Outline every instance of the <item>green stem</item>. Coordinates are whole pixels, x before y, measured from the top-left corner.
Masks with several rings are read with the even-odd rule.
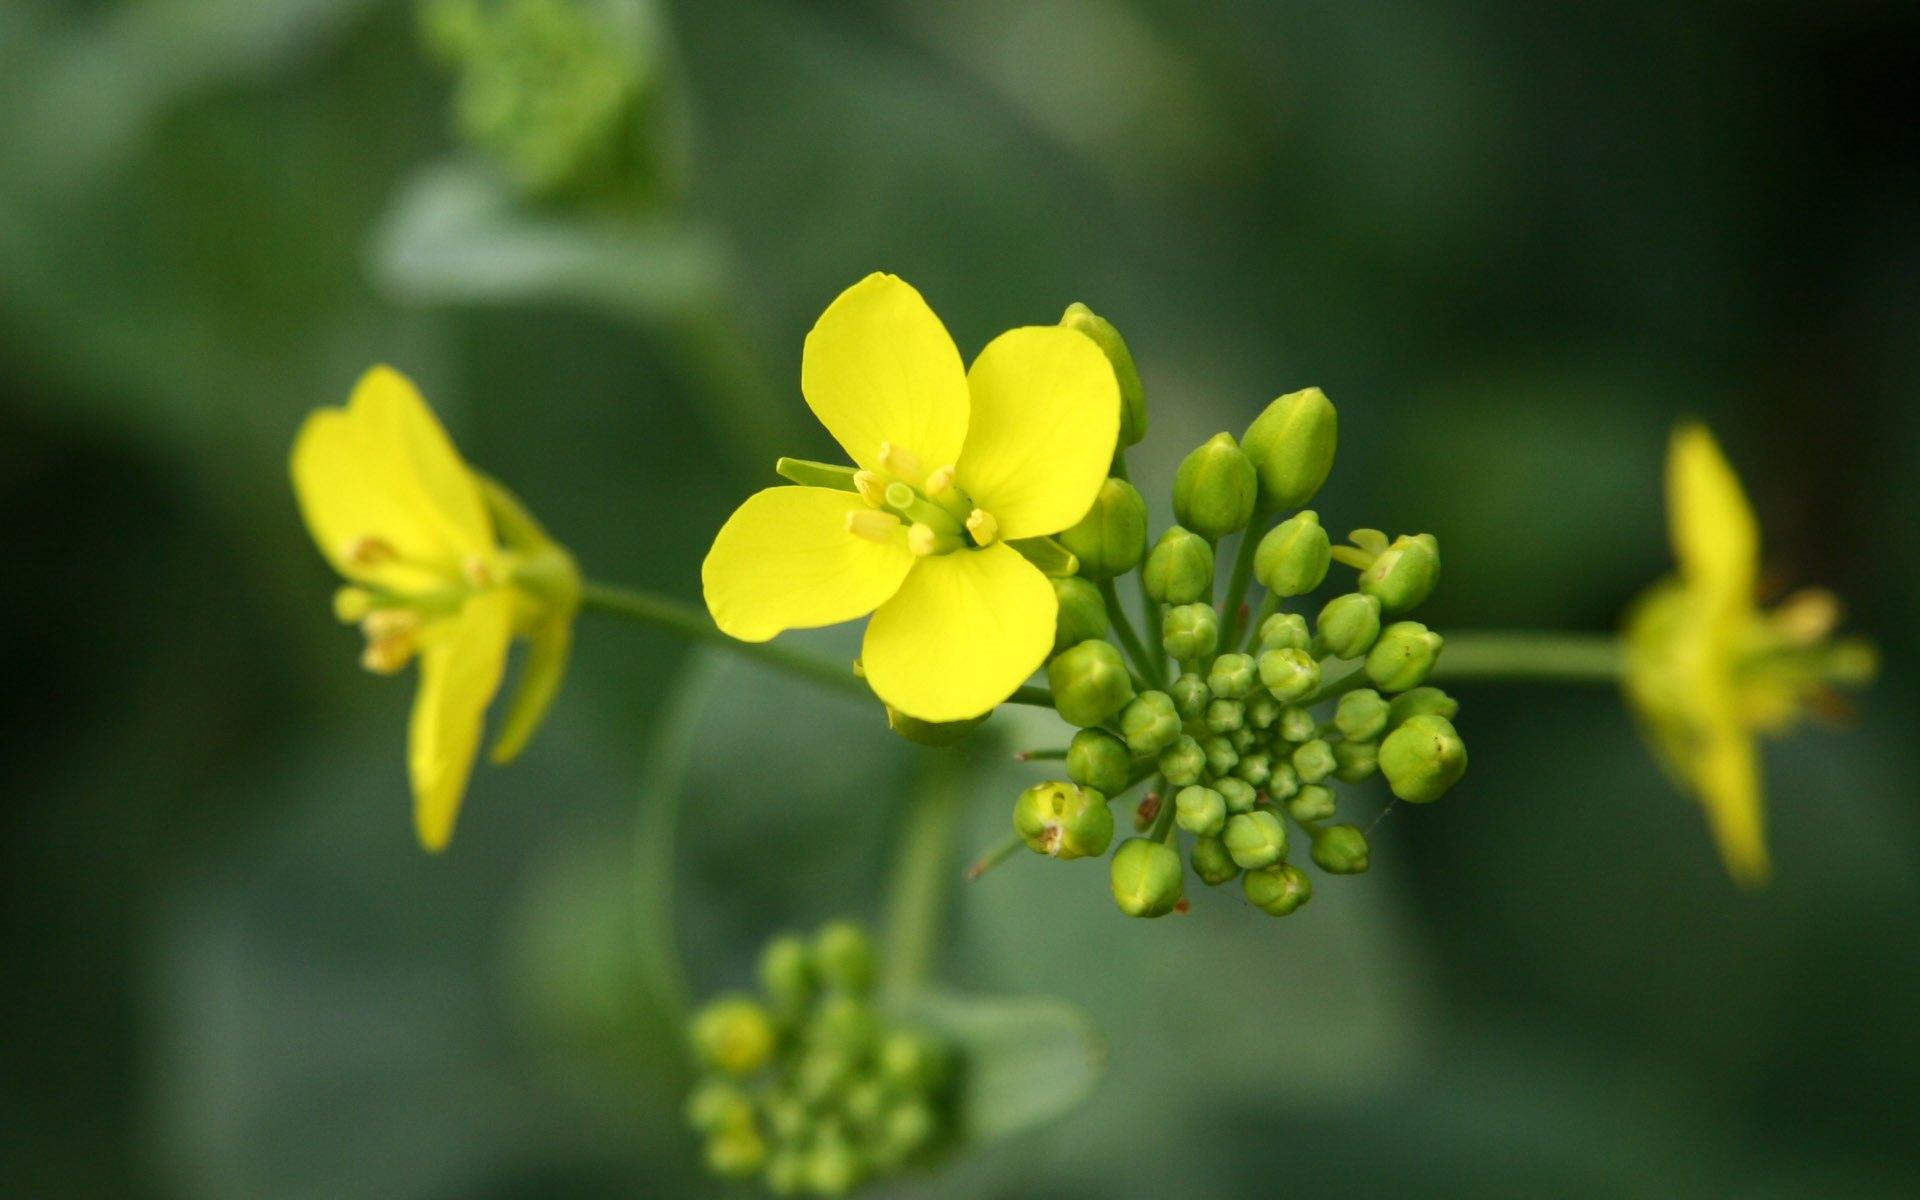
[[[1148,593],[1144,569],[1137,572],[1137,578],[1144,614],[1144,620],[1149,641],[1148,650],[1156,672],[1154,677],[1164,682],[1167,677],[1164,673],[1163,622],[1160,604]],[[1131,483],[1123,450],[1116,453],[1112,465],[1112,476]]]
[[[773,668],[852,695],[871,697],[869,687],[849,669],[776,644],[743,642],[721,633],[705,612],[689,604],[646,591],[589,581],[582,587],[581,608],[645,624],[686,639],[719,647],[755,660]]]
[[[963,751],[932,754],[908,811],[894,852],[885,910],[885,989],[896,996],[911,992],[929,977],[941,929],[945,904],[952,880],[947,858],[965,769]]]
[[[1476,681],[1611,684],[1619,680],[1624,671],[1624,657],[1619,637],[1609,634],[1538,631],[1472,631],[1445,634],[1444,648],[1432,673],[1434,683]]]
[[[1267,513],[1257,511],[1246,529],[1242,531],[1228,589],[1221,612],[1223,630],[1220,645],[1230,647],[1236,645],[1240,629],[1240,609],[1245,600],[1251,580],[1255,555],[1260,539],[1256,532],[1265,522]]]
[[[1046,688],[1035,685],[1022,685],[1008,698],[1007,703],[1046,708],[1054,707],[1051,692]]]
[[[1279,612],[1281,605],[1280,597],[1269,593],[1262,600],[1258,610],[1251,616],[1248,628],[1244,632],[1245,645],[1241,648],[1247,652],[1251,653],[1261,628],[1269,618]]]
[[[1051,748],[1020,751],[1015,754],[1015,760],[1021,762],[1052,761],[1064,760],[1068,754],[1068,748]]]
[[[1151,825],[1145,836],[1150,840],[1161,841],[1169,840],[1176,809],[1175,798],[1170,787],[1160,789],[1159,808]]]
[[[1114,582],[1110,579],[1099,582],[1098,588],[1108,609],[1112,626],[1135,669],[1155,688],[1165,688],[1163,665],[1159,656],[1149,656],[1121,606]]]
[[[1024,840],[1017,834],[1013,834],[976,858],[966,869],[964,877],[969,883],[976,880],[1011,857],[1025,845]]]

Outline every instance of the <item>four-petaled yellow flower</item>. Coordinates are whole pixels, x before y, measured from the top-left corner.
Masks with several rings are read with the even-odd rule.
[[[1008,542],[1054,535],[1086,514],[1109,470],[1117,438],[1120,402],[1114,371],[1096,344],[1080,332],[1060,327],[1020,327],[996,337],[965,370],[950,335],[916,290],[896,277],[874,273],[841,294],[822,315],[805,341],[801,384],[811,410],[858,466],[846,487],[782,486],[751,496],[722,527],[702,568],[705,599],[719,628],[738,639],[764,642],[785,629],[824,626],[871,614],[860,659],[866,680],[881,700],[909,716],[936,722],[970,719],[992,710],[1040,666],[1052,644],[1057,613],[1055,592],[1044,574]]]
[[[1782,732],[1835,683],[1864,683],[1874,671],[1874,654],[1864,643],[1827,641],[1840,613],[1832,594],[1811,590],[1797,593],[1769,613],[1757,607],[1759,537],[1755,519],[1736,475],[1706,428],[1693,423],[1676,429],[1669,450],[1666,481],[1672,542],[1679,567],[1678,577],[1655,584],[1628,615],[1625,689],[1652,746],[1672,776],[1702,802],[1728,873],[1745,885],[1763,884],[1770,874],[1756,734]]]
[[[394,674],[418,657],[422,674],[409,725],[409,764],[417,833],[425,848],[438,851],[449,841],[480,741],[485,712],[501,683],[510,642],[517,635],[530,639],[531,649],[520,686],[492,750],[495,762],[509,761],[527,744],[557,691],[565,666],[580,589],[577,567],[506,490],[467,466],[411,382],[390,368],[376,367],[359,380],[347,406],[312,412],[297,436],[291,459],[291,476],[304,520],[322,554],[349,583],[336,594],[335,610],[343,620],[360,624],[368,640],[362,662],[372,671]]]

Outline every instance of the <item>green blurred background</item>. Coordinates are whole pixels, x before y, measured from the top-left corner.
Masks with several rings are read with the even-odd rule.
[[[1370,877],[1329,883],[1306,913],[1280,924],[1209,894],[1186,919],[1133,924],[1111,909],[1098,865],[1016,861],[959,895],[941,971],[968,990],[1062,995],[1088,1011],[1107,1042],[1107,1077],[1075,1114],[898,1190],[961,1196],[1889,1196],[1920,1191],[1920,879],[1915,796],[1912,463],[1920,460],[1920,161],[1912,154],[1920,17],[1913,4],[1156,3],[1145,0],[599,3],[585,39],[557,36],[504,69],[551,75],[516,101],[407,4],[374,0],[8,0],[0,14],[0,490],[7,510],[6,821],[0,840],[0,1192],[18,1196],[555,1197],[709,1195],[632,961],[635,817],[682,793],[675,922],[698,991],[738,984],[768,933],[877,907],[874,870],[925,754],[888,737],[872,710],[689,656],[664,637],[587,618],[575,673],[548,730],[518,766],[480,772],[451,852],[428,859],[411,842],[401,760],[408,685],[362,674],[284,480],[292,431],[376,360],[416,376],[471,459],[510,482],[596,575],[693,598],[705,541],[778,450],[828,457],[796,394],[801,336],[838,289],[879,268],[919,285],[967,352],[1082,299],[1127,331],[1149,390],[1154,431],[1133,462],[1161,519],[1178,456],[1283,390],[1319,383],[1343,409],[1342,459],[1319,507],[1331,525],[1433,530],[1448,554],[1435,626],[1606,628],[1667,561],[1658,480],[1665,432],[1684,413],[1710,420],[1754,492],[1778,580],[1834,586],[1888,661],[1851,728],[1805,732],[1769,753],[1778,883],[1749,897],[1723,878],[1694,807],[1666,787],[1611,692],[1463,688],[1474,772],[1443,804],[1382,825]],[[997,840],[1023,772],[982,751],[956,854]],[[676,697],[691,737],[686,771],[647,754]],[[599,79],[630,98],[612,129],[591,122]]]

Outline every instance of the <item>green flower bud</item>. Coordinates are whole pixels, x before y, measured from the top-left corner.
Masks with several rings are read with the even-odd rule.
[[[1290,763],[1282,762],[1273,765],[1264,788],[1268,796],[1275,801],[1283,801],[1294,794],[1300,787],[1300,782],[1297,774]]]
[[[1371,777],[1378,769],[1378,744],[1373,742],[1342,741],[1333,745],[1332,750],[1335,762],[1334,777],[1345,783],[1354,784],[1360,783]]]
[[[1298,778],[1304,783],[1317,784],[1332,774],[1338,764],[1331,748],[1325,740],[1314,738],[1296,747],[1291,756],[1291,764]]]
[[[817,1195],[831,1197],[845,1195],[860,1183],[865,1174],[865,1165],[856,1150],[840,1134],[816,1136],[807,1154],[805,1178],[807,1189]]]
[[[1056,654],[1083,641],[1105,639],[1110,629],[1108,613],[1098,587],[1084,578],[1071,576],[1051,578],[1058,605],[1054,650]]]
[[[1422,534],[1398,537],[1359,577],[1359,590],[1379,599],[1388,614],[1414,609],[1430,595],[1438,581],[1440,564],[1437,541],[1431,534]]]
[[[1438,687],[1422,686],[1404,692],[1392,698],[1390,703],[1388,723],[1389,727],[1397,727],[1416,715],[1431,714],[1451,720],[1458,714],[1459,703]]]
[[[1222,840],[1234,862],[1243,869],[1249,870],[1267,866],[1285,858],[1287,851],[1287,837],[1285,827],[1276,815],[1264,809],[1257,809],[1251,812],[1235,815],[1228,820]]]
[[[1120,719],[1121,731],[1135,756],[1148,757],[1171,745],[1181,734],[1183,724],[1170,695],[1164,692],[1150,690],[1140,694],[1121,711]]]
[[[881,1079],[893,1088],[916,1092],[928,1092],[940,1087],[951,1074],[953,1064],[947,1048],[931,1037],[913,1030],[897,1029],[886,1034],[876,1058]]]
[[[1376,598],[1360,593],[1348,593],[1334,598],[1323,607],[1318,616],[1316,626],[1319,637],[1330,653],[1341,659],[1355,659],[1366,653],[1381,632],[1381,606]]]
[[[815,1046],[807,1049],[794,1063],[792,1077],[797,1096],[807,1105],[818,1107],[837,1101],[854,1078],[856,1059],[838,1047]]]
[[[1285,917],[1303,906],[1311,897],[1311,885],[1309,877],[1297,867],[1283,863],[1248,872],[1243,878],[1243,893],[1248,901],[1268,915]]]
[[[1282,740],[1291,743],[1299,743],[1307,741],[1318,735],[1318,721],[1309,709],[1295,706],[1286,708],[1282,713],[1277,726]]]
[[[812,1126],[812,1116],[804,1102],[790,1090],[782,1089],[767,1096],[764,1109],[767,1123],[775,1137],[780,1141],[790,1143],[800,1140]]]
[[[1262,741],[1259,733],[1243,725],[1241,728],[1229,731],[1225,736],[1235,752],[1236,756],[1250,752]],[[1238,703],[1236,702],[1219,702],[1223,703]]]
[[[1209,687],[1215,697],[1222,699],[1243,699],[1256,687],[1257,671],[1255,660],[1249,655],[1238,653],[1229,653],[1218,656],[1210,667],[1207,678]]]
[[[813,967],[816,975],[826,986],[851,994],[864,994],[871,985],[874,972],[874,956],[870,938],[860,926],[850,921],[836,921],[825,925],[816,935],[812,946]]]
[[[1319,587],[1326,575],[1331,561],[1330,537],[1312,510],[1305,510],[1282,522],[1267,533],[1258,544],[1253,567],[1255,578],[1275,596],[1288,597],[1303,595]]]
[[[1280,718],[1284,706],[1270,691],[1257,690],[1245,702],[1246,724],[1253,729],[1265,731],[1273,727]]]
[[[1171,847],[1158,841],[1138,837],[1125,840],[1111,860],[1110,883],[1115,902],[1123,912],[1133,917],[1158,917],[1172,911],[1183,897],[1182,869],[1178,853]]]
[[[1350,825],[1335,825],[1321,830],[1314,835],[1311,853],[1313,861],[1324,870],[1333,874],[1356,874],[1365,872],[1369,865],[1369,848],[1364,836],[1357,827]]]
[[[886,1091],[878,1079],[868,1077],[854,1080],[847,1088],[841,1100],[840,1109],[841,1115],[856,1128],[870,1127],[879,1121],[886,1110]]]
[[[1276,649],[1262,652],[1258,660],[1258,669],[1261,682],[1276,699],[1283,702],[1290,702],[1302,699],[1317,690],[1321,681],[1321,672],[1318,662],[1305,651],[1296,649]]]
[[[1256,788],[1263,786],[1268,782],[1272,771],[1272,762],[1268,753],[1256,752],[1241,757],[1240,761],[1233,770],[1233,775]]]
[[[1377,740],[1387,728],[1390,708],[1382,696],[1372,689],[1359,689],[1342,696],[1336,708],[1334,723],[1345,738],[1351,741],[1365,742]]]
[[[1199,837],[1215,837],[1221,832],[1227,818],[1226,804],[1221,794],[1212,788],[1194,785],[1182,788],[1175,798],[1177,824],[1183,829]]]
[[[1111,364],[1119,387],[1121,407],[1118,447],[1122,449],[1140,443],[1148,430],[1148,412],[1141,382],[1134,360],[1124,339],[1114,326],[1078,301],[1068,306],[1059,324],[1082,332],[1095,342]]]
[[[1066,782],[1052,781],[1035,784],[1022,792],[1015,805],[1014,828],[1024,842],[1034,852],[1065,860],[1104,854],[1114,833],[1114,820],[1104,794]]]
[[[776,1196],[783,1197],[798,1195],[806,1184],[807,1158],[801,1150],[793,1146],[786,1146],[775,1150],[768,1160],[763,1178],[763,1182],[770,1193]]]
[[[1329,788],[1319,785],[1308,785],[1302,787],[1285,802],[1287,814],[1296,821],[1304,823],[1325,821],[1335,815],[1336,805],[1334,794]]]
[[[714,1174],[731,1179],[744,1179],[759,1171],[766,1161],[768,1150],[766,1140],[755,1124],[749,1122],[724,1128],[711,1135],[706,1143],[704,1153],[707,1168]]]
[[[1213,697],[1205,679],[1196,673],[1188,671],[1184,673],[1172,683],[1171,692],[1177,710],[1185,720],[1200,719]]]
[[[1218,734],[1225,734],[1241,728],[1245,725],[1245,703],[1238,700],[1213,700],[1208,705],[1204,715],[1204,723],[1209,731]]]
[[[918,1099],[898,1103],[888,1110],[880,1127],[880,1149],[888,1162],[903,1162],[927,1146],[938,1132],[939,1124],[931,1106]]]
[[[1254,466],[1232,435],[1224,432],[1214,436],[1187,456],[1176,473],[1173,497],[1176,520],[1211,543],[1246,526],[1252,516],[1258,492],[1258,480]]]
[[[1366,676],[1378,687],[1389,692],[1401,692],[1423,683],[1441,652],[1444,639],[1417,621],[1399,621],[1387,626],[1368,654],[1365,663]]]
[[[760,952],[758,973],[762,990],[778,1009],[790,1013],[803,1008],[812,998],[816,984],[808,948],[800,936],[784,934],[770,940]]]
[[[1176,524],[1165,531],[1146,558],[1142,579],[1148,595],[1153,600],[1174,605],[1186,605],[1210,599],[1213,579],[1213,552],[1206,540]]]
[[[1125,790],[1131,779],[1131,755],[1125,743],[1108,731],[1100,729],[1080,729],[1070,742],[1066,760],[1066,771],[1071,782],[1110,796]]]
[[[1217,886],[1229,881],[1239,874],[1240,868],[1235,864],[1224,843],[1218,837],[1201,837],[1192,844],[1189,857],[1196,875],[1208,886]]]
[[[768,1011],[752,998],[742,995],[725,995],[707,1004],[694,1015],[690,1024],[690,1040],[697,1059],[703,1064],[735,1077],[752,1074],[771,1060],[777,1036]]]
[[[683,1109],[684,1116],[689,1126],[698,1132],[712,1133],[726,1128],[753,1123],[754,1107],[750,1097],[735,1084],[723,1078],[709,1077],[697,1084],[688,1096]]]
[[[1275,613],[1264,620],[1259,631],[1259,646],[1262,651],[1277,649],[1296,649],[1305,650],[1310,647],[1310,637],[1305,618],[1298,613]]]
[[[1211,605],[1194,603],[1168,609],[1163,620],[1163,649],[1178,662],[1189,663],[1210,658],[1216,650],[1219,633],[1219,617]]]
[[[1115,478],[1107,478],[1087,514],[1075,525],[1056,535],[1056,539],[1079,559],[1079,574],[1094,580],[1110,579],[1125,574],[1139,564],[1146,550],[1147,516],[1145,502],[1131,483]]]
[[[1227,775],[1238,763],[1240,754],[1226,736],[1213,735],[1199,741],[1206,756],[1208,772],[1216,777]],[[1233,704],[1239,702],[1214,702],[1222,704]]]
[[[1319,388],[1309,388],[1279,397],[1250,425],[1241,442],[1245,452],[1256,468],[1262,502],[1272,511],[1300,508],[1320,490],[1331,470],[1337,443],[1337,413]]]
[[[974,718],[951,722],[928,722],[886,706],[886,714],[889,727],[896,735],[916,744],[937,748],[955,745],[986,720],[991,713]]]
[[[1132,682],[1120,653],[1111,643],[1101,640],[1086,640],[1054,657],[1048,665],[1048,676],[1056,709],[1064,720],[1081,727],[1097,726],[1120,711],[1134,696]]]
[[[1199,783],[1206,771],[1206,756],[1204,750],[1192,736],[1182,735],[1170,746],[1161,752],[1156,762],[1161,774],[1170,786],[1181,787]]]
[[[1463,741],[1450,721],[1435,713],[1414,715],[1398,727],[1381,744],[1378,756],[1379,766],[1395,796],[1412,803],[1426,803],[1437,799],[1464,775],[1468,761]]]
[[[1257,803],[1258,793],[1255,787],[1244,780],[1230,776],[1216,780],[1214,787],[1223,798],[1226,812],[1231,816],[1252,811]]]

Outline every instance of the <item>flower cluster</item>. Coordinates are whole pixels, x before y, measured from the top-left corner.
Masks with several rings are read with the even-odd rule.
[[[693,1017],[689,1031],[694,1053],[704,1073],[685,1104],[688,1123],[705,1138],[707,1164],[718,1175],[741,1180],[758,1175],[774,1194],[840,1195],[867,1181],[931,1159],[952,1140],[958,1063],[952,1047],[924,1030],[889,1019],[870,999],[875,962],[869,939],[857,925],[840,921],[824,927],[809,941],[787,934],[766,945],[760,961],[761,998],[736,993],[713,1000]]]
[[[1048,674],[1059,715],[1081,728],[1064,754],[1067,778],[1027,788],[1015,805],[1015,831],[1034,852],[1066,859],[1104,853],[1114,832],[1109,801],[1148,779],[1153,782],[1135,817],[1138,832],[1113,853],[1110,879],[1116,904],[1129,915],[1153,918],[1183,906],[1185,885],[1177,832],[1191,834],[1186,863],[1209,886],[1240,878],[1247,901],[1271,915],[1291,914],[1311,896],[1311,880],[1291,859],[1290,825],[1308,840],[1311,860],[1326,873],[1351,874],[1367,870],[1370,848],[1357,825],[1337,822],[1335,788],[1383,775],[1394,795],[1415,804],[1434,801],[1462,777],[1468,760],[1453,721],[1458,703],[1425,682],[1442,649],[1442,637],[1406,616],[1432,593],[1441,568],[1437,540],[1426,533],[1393,537],[1363,528],[1336,546],[1313,510],[1304,509],[1330,472],[1337,435],[1336,409],[1317,388],[1276,399],[1239,439],[1221,432],[1183,461],[1172,494],[1177,523],[1148,545],[1146,505],[1125,478],[1110,477],[1090,514],[1060,539],[1078,558],[1078,574],[1054,580],[1061,614]],[[1139,569],[1151,641],[1143,641],[1129,623],[1113,580]],[[1319,604],[1309,601],[1337,562],[1357,571],[1353,587]],[[1224,594],[1216,605],[1216,567],[1231,536],[1241,537]],[[1255,581],[1265,593],[1255,609],[1246,598]]]

